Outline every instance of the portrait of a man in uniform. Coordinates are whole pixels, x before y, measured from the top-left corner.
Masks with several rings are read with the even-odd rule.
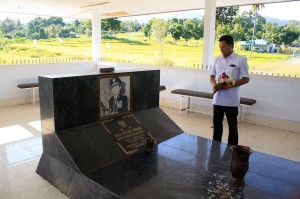
[[[120,78],[118,77],[114,77],[110,80],[110,84],[112,95],[109,101],[109,109],[110,113],[114,114],[122,112],[127,112],[128,110],[128,99],[126,95],[122,94],[121,93],[121,84],[122,82]]]
[[[132,93],[131,86],[131,75],[109,75],[105,76],[100,76],[99,79],[99,94],[100,98],[99,102],[100,108],[100,120],[107,117],[111,117],[115,115],[125,114],[130,112],[131,110],[131,91]]]

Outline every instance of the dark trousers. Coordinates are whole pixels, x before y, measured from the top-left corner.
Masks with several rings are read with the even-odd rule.
[[[220,141],[221,143],[223,132],[223,124],[224,114],[226,114],[226,116],[229,128],[228,144],[233,145],[237,145],[238,143],[238,134],[237,121],[238,111],[238,107],[234,107],[222,106],[214,105],[213,108],[213,121],[214,129],[213,140]]]

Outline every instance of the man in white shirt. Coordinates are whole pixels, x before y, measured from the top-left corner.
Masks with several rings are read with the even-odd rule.
[[[213,91],[217,91],[213,98],[213,120],[214,130],[213,139],[221,142],[223,133],[223,125],[224,113],[226,116],[229,128],[228,144],[233,145],[238,145],[238,130],[237,125],[238,107],[240,103],[240,98],[239,87],[249,82],[249,74],[247,61],[246,57],[236,54],[233,50],[234,44],[232,36],[228,35],[225,35],[219,38],[219,47],[222,54],[215,58],[214,64],[212,68],[210,78],[210,82],[213,87]],[[224,72],[228,75],[232,76],[234,81],[233,85],[228,86],[220,83],[218,83],[218,77]]]

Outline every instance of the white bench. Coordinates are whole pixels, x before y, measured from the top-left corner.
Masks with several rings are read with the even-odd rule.
[[[174,89],[176,90],[172,90],[171,93],[176,94],[181,96],[180,103],[179,111],[179,115],[181,115],[181,111],[185,110],[194,112],[198,112],[202,113],[200,111],[194,110],[191,109],[191,98],[195,98],[210,99],[211,101],[211,93],[196,91],[184,89]],[[242,114],[242,107],[245,106],[251,106],[256,103],[256,100],[248,98],[245,98],[241,97],[240,100],[240,111]],[[186,96],[188,99],[187,107],[183,107],[183,100]]]
[[[33,105],[35,105],[36,99],[36,88],[37,90],[39,86],[38,83],[27,83],[23,84],[18,84],[17,87],[22,90],[29,90],[29,103],[31,103],[32,101]]]
[[[167,89],[166,88],[165,85],[160,85],[159,91],[163,91]]]

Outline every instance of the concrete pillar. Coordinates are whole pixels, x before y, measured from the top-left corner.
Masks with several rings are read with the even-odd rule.
[[[212,67],[214,59],[214,54],[215,34],[215,29],[216,9],[216,0],[205,0],[205,6],[204,25],[204,30],[203,49],[203,58],[202,63],[203,69],[209,69]]]
[[[101,15],[99,11],[98,10],[94,10],[92,13],[92,60],[96,62],[100,61],[101,55]]]

